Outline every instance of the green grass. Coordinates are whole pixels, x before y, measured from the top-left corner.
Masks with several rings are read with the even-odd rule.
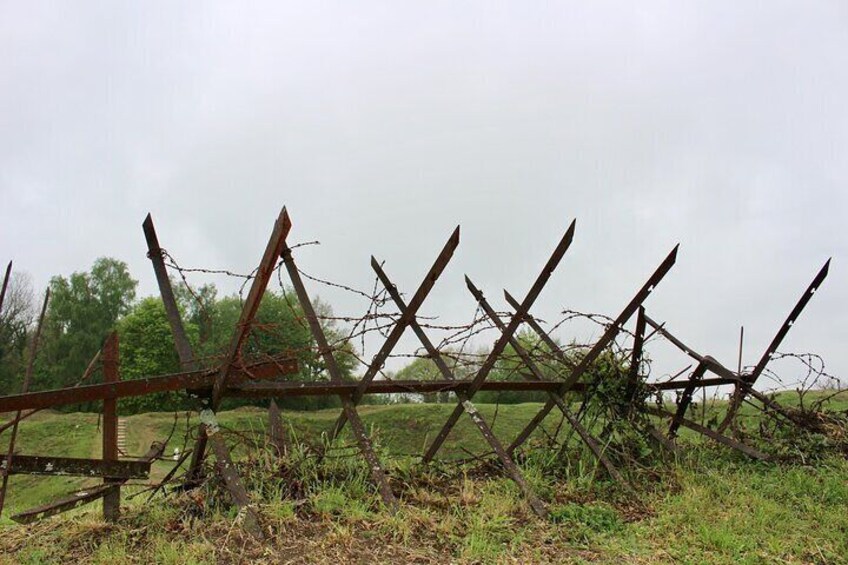
[[[683,457],[630,473],[638,494],[632,495],[603,478],[593,479],[594,466],[581,461],[558,466],[540,454],[522,463],[525,477],[550,510],[550,519],[543,522],[530,513],[516,485],[485,465],[440,464],[424,468],[415,460],[454,407],[445,405],[403,405],[399,406],[362,406],[361,411],[401,498],[401,511],[393,517],[381,505],[364,466],[346,435],[323,463],[298,448],[282,463],[264,449],[235,449],[242,462],[242,475],[272,536],[264,545],[251,542],[237,524],[238,517],[215,485],[193,495],[173,495],[142,506],[144,496],[124,501],[123,516],[116,526],[102,523],[97,503],[29,527],[13,525],[4,517],[0,545],[0,563],[58,563],[71,559],[89,563],[348,562],[449,562],[754,563],[848,563],[848,460],[833,454],[811,465],[759,463],[685,432],[680,439],[686,448]],[[97,415],[44,413],[21,425],[20,452],[99,456]],[[6,515],[79,487],[83,480],[12,476]],[[173,414],[145,414],[128,417],[128,448],[138,455],[172,430]],[[310,413],[284,412],[289,432],[299,440],[315,443],[338,416],[337,409]],[[453,460],[489,450],[468,418],[463,418],[446,443],[442,456]],[[537,403],[499,407],[493,430],[507,444],[540,407]],[[220,414],[222,426],[259,439],[268,425],[264,410],[245,408]],[[184,442],[185,419],[180,416],[168,451]],[[542,426],[551,434],[560,420],[553,412]],[[848,395],[841,395],[829,407],[848,409]],[[481,413],[492,423],[496,406],[481,405]],[[153,475],[160,478],[173,463],[158,462]],[[544,442],[545,432],[538,431],[534,440]],[[297,481],[300,495],[290,495]],[[791,396],[780,400],[791,405]]]

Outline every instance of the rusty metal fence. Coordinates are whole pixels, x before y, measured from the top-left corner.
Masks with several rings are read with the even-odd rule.
[[[465,416],[470,418],[505,473],[517,484],[532,511],[542,518],[548,513],[523,476],[514,456],[552,410],[557,409],[564,421],[614,481],[627,482],[606,451],[606,446],[566,398],[567,394],[586,400],[596,389],[584,379],[589,370],[623,333],[631,340],[627,386],[630,392],[646,388],[655,393],[678,392],[674,410],[642,403],[616,409],[615,415],[632,424],[636,432],[672,452],[681,426],[755,459],[768,460],[769,456],[728,433],[743,401],[752,398],[780,414],[783,410],[774,400],[754,388],[788,332],[827,275],[830,260],[823,265],[751,372],[729,369],[712,357],[695,351],[646,313],[644,303],[674,266],[679,248],[674,246],[616,317],[599,319],[605,328],[600,338],[577,356],[570,355],[530,311],[572,244],[577,224],[571,222],[526,294],[520,301],[504,290],[509,312],[498,312],[468,276],[465,281],[479,312],[469,326],[451,327],[454,336],[435,344],[427,332],[435,326],[418,313],[460,244],[460,227],[452,232],[408,302],[386,272],[384,265],[372,257],[371,266],[376,276],[374,293],[362,293],[372,301],[365,316],[342,319],[353,324],[344,342],[376,331],[383,341],[356,382],[346,381],[339,363],[339,343],[331,341],[309,295],[304,279],[358,291],[308,275],[299,269],[287,240],[293,224],[285,207],[278,216],[257,269],[248,275],[241,275],[249,288],[225,355],[210,368],[208,360],[197,359],[188,338],[167,269],[175,269],[183,280],[188,269],[182,269],[161,246],[150,214],[142,224],[148,251],[183,372],[124,381],[118,376],[118,334],[112,334],[75,387],[29,393],[44,309],[35,334],[21,394],[0,397],[0,411],[16,414],[0,431],[11,428],[9,448],[2,462],[3,487],[0,491],[0,513],[10,473],[59,474],[102,477],[102,485],[12,517],[26,524],[102,498],[105,519],[114,520],[118,517],[121,485],[132,479],[149,477],[151,463],[161,456],[166,446],[159,441],[137,460],[119,460],[117,449],[117,399],[166,391],[185,391],[196,403],[201,420],[183,484],[188,489],[201,483],[206,455],[211,450],[217,471],[233,501],[243,513],[245,529],[262,539],[261,517],[253,505],[215,417],[224,397],[281,398],[292,396],[336,396],[343,409],[326,435],[332,442],[348,424],[382,502],[393,512],[398,506],[397,497],[357,409],[366,394],[449,392],[457,399],[455,409],[422,454],[423,463],[434,461],[453,427]],[[285,272],[327,374],[327,381],[317,382],[284,379],[299,372],[295,355],[278,355],[257,359],[244,354],[244,345],[252,331],[262,331],[255,319],[262,298],[275,273],[282,286]],[[15,448],[18,423],[39,410],[88,401],[103,401],[103,459],[78,459],[17,454]],[[538,391],[548,399],[517,437],[504,445],[472,402],[480,391]],[[421,344],[420,355],[433,361],[440,378],[432,380],[399,380],[388,378],[382,370],[408,328]],[[643,362],[646,341],[656,336],[665,339],[694,360],[695,369],[663,382],[648,382]],[[696,390],[731,385],[734,391],[722,423],[710,428],[689,414]],[[460,371],[456,350],[447,346],[479,333],[481,329],[494,328],[500,333],[489,351],[473,364],[473,371]],[[490,375],[508,347],[521,359],[520,377],[509,380],[489,380]],[[516,335],[520,327],[530,328],[545,349],[544,357],[522,345]],[[272,439],[282,451],[282,426],[278,405],[272,400],[269,414]],[[84,384],[99,365],[102,370],[103,383]],[[626,413],[637,409],[653,419],[629,420]],[[394,304],[394,315],[378,314],[378,305]],[[10,262],[0,295],[0,310],[9,278]],[[634,329],[625,329],[635,316]]]

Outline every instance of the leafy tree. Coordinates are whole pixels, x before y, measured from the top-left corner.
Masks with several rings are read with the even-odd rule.
[[[406,380],[429,381],[439,380],[444,378],[442,374],[437,367],[435,362],[429,357],[420,357],[415,359],[397,372],[394,378],[398,380]],[[428,403],[441,403],[450,401],[450,392],[435,392],[433,393],[425,393],[420,395],[423,402]],[[452,364],[449,359],[444,359],[450,368]]]
[[[462,353],[452,349],[447,349],[441,353],[444,361],[456,379],[461,380],[466,380],[472,377],[479,370],[480,360],[485,357],[487,351],[481,350],[470,353]],[[394,378],[400,380],[414,380],[427,381],[440,380],[444,378],[431,357],[418,357],[397,372]],[[420,394],[421,400],[426,403],[443,403],[452,401],[454,396],[450,391]]]
[[[0,394],[19,393],[26,362],[26,354],[28,338],[35,315],[34,296],[31,279],[27,273],[19,272],[13,272],[9,281],[0,318]]]
[[[323,360],[318,354],[302,310],[295,295],[290,291],[276,292],[269,290],[265,294],[256,315],[254,327],[243,346],[242,352],[246,360],[264,360],[268,355],[291,354],[299,361],[299,374],[286,376],[286,380],[300,380],[311,382],[329,379]],[[217,362],[220,355],[226,352],[243,307],[242,301],[236,294],[207,303],[203,308],[204,324],[209,324],[205,341],[198,344],[198,354],[213,364]],[[341,331],[326,317],[332,317],[332,309],[326,304],[317,300],[313,306],[322,318],[325,332],[329,342],[337,347],[335,354],[344,378],[349,380],[357,363],[351,344],[345,340]],[[315,409],[340,405],[336,397],[296,397],[279,399],[280,406],[297,409]],[[232,407],[245,404],[250,402],[228,399],[224,407]]]
[[[67,278],[60,276],[53,277],[50,282],[51,298],[45,323],[44,340],[40,364],[39,382],[34,383],[36,387],[51,388],[68,386],[77,381],[109,332],[114,329],[119,318],[128,313],[135,298],[137,282],[130,276],[126,263],[115,259],[103,257],[96,260],[89,272],[75,272]],[[83,409],[94,409],[93,405],[85,405]]]
[[[119,322],[118,327],[120,346],[120,357],[121,379],[126,380],[136,379],[149,376],[180,372],[179,358],[175,349],[170,326],[161,299],[150,297],[142,300]],[[132,413],[165,410],[177,410],[189,406],[184,394],[177,392],[164,392],[146,396],[121,399],[121,412]],[[196,340],[197,328],[192,322],[186,322],[185,328],[190,340]]]
[[[188,288],[183,281],[178,281],[172,278],[171,283],[179,309],[180,309],[183,321],[188,324],[193,324],[198,330],[196,346],[200,352],[207,349],[206,345],[214,333],[213,325],[215,318],[216,304],[218,290],[214,283],[206,284],[199,287]]]

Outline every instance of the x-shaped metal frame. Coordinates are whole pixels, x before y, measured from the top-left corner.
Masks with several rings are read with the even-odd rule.
[[[554,393],[549,393],[549,398],[560,410],[562,414],[599,461],[616,481],[624,483],[626,482],[612,463],[606,456],[598,440],[589,433],[571,413],[570,409],[562,398]],[[506,326],[497,313],[488,302],[482,292],[472,282],[470,278],[466,277],[466,285],[484,311],[496,327],[502,331],[506,330]],[[530,355],[512,335],[509,339],[509,343],[530,371],[530,376],[540,381],[547,380]],[[556,346],[556,351],[562,352]]]
[[[795,322],[814,294],[827,276],[831,259],[828,259],[814,278],[786,319],[765,351],[752,372],[748,375],[742,376],[745,386],[737,385],[730,403],[726,416],[718,428],[718,432],[722,432],[728,427],[735,417],[735,415],[745,396],[746,390],[750,390],[765,369],[767,365]]]
[[[767,455],[743,443],[728,437],[717,431],[685,418],[685,414],[691,403],[692,394],[696,388],[702,384],[705,371],[709,371],[730,382],[736,383],[747,388],[747,386],[736,373],[727,368],[711,356],[703,356],[693,350],[669,332],[666,328],[645,314],[644,317],[647,325],[653,328],[655,332],[661,335],[684,352],[698,363],[689,380],[689,384],[684,388],[675,413],[659,408],[646,407],[647,412],[659,417],[670,419],[669,430],[669,438],[673,440],[679,427],[685,427],[713,440],[740,451],[755,459],[764,460],[770,459]],[[760,395],[749,388],[748,393]]]
[[[557,397],[561,398],[569,391],[608,345],[612,342],[627,322],[670,270],[676,261],[679,245],[672,250],[630,302],[608,328],[602,336],[563,382],[557,393]],[[556,404],[553,400],[548,400],[544,406],[511,444],[509,450],[513,450],[520,446],[534,431]],[[513,316],[513,321],[527,319],[527,312],[518,309]]]
[[[423,460],[426,463],[432,460],[461,416],[466,410],[464,404],[474,396],[488,376],[503,351],[524,317],[536,300],[555,269],[572,243],[576,221],[572,222],[518,309],[517,315],[511,319],[509,323],[503,331],[467,389],[467,401],[460,401],[424,455]]]
[[[407,327],[414,323],[417,312],[449,262],[459,244],[460,230],[458,225],[449,238],[425,277],[422,281],[408,306],[400,310],[401,314],[380,349],[374,356],[365,373],[359,382],[356,392],[351,396],[351,401],[354,406],[358,405],[370,384],[381,369]],[[347,411],[343,411],[337,420],[329,435],[330,442],[336,438],[343,428],[348,418]],[[372,269],[378,265],[376,260],[372,255],[371,260]]]
[[[218,429],[215,413],[220,405],[229,375],[236,369],[236,363],[244,340],[249,332],[258,308],[285,244],[285,238],[292,227],[285,206],[279,214],[244,304],[226,355],[219,369],[211,390],[201,392],[201,422],[187,475],[190,483],[198,478],[209,440],[217,460],[216,467],[235,503],[245,514],[245,528],[257,538],[264,538],[258,514],[253,507],[232,461],[229,448],[217,433]],[[149,251],[148,255],[152,262],[181,364],[184,369],[192,370],[198,367],[187,337],[165,267],[163,255],[149,214],[143,225]]]
[[[318,347],[318,351],[324,361],[332,382],[337,383],[343,383],[342,372],[334,356],[323,329],[311,302],[291,253],[291,249],[284,242],[283,259],[286,268],[313,337]],[[350,421],[353,433],[362,454],[368,465],[371,476],[381,495],[383,501],[392,512],[396,512],[398,504],[389,484],[386,474],[374,450],[363,423],[357,411],[351,394],[345,394],[340,396],[346,420]]]
[[[758,459],[766,459],[767,456],[740,442],[728,438],[722,434],[734,417],[745,396],[749,394],[780,412],[792,421],[792,417],[764,395],[754,390],[753,385],[762,373],[773,355],[802,311],[828,274],[830,260],[828,260],[818,272],[783,324],[751,373],[747,375],[739,374],[728,369],[713,357],[700,355],[668,331],[663,325],[644,315],[647,324],[698,363],[689,378],[690,383],[683,391],[674,414],[657,409],[658,415],[671,418],[668,435],[673,440],[680,426],[684,426],[715,440],[740,450]],[[716,430],[711,430],[686,419],[685,415],[691,403],[693,394],[707,371],[711,372],[720,377],[729,379],[736,383],[734,394],[724,420]]]
[[[644,320],[643,315],[644,309],[640,306],[637,321],[636,338],[631,358],[631,363],[628,378],[628,390],[627,397],[632,398],[638,384],[638,369],[641,361],[642,341],[644,334]],[[549,348],[563,366],[567,368],[573,368],[574,364],[570,361],[559,346],[529,313],[524,320]],[[646,432],[655,441],[661,444],[666,449],[674,451],[674,446],[657,430],[652,425],[647,425],[644,430],[636,430]],[[518,307],[518,302],[504,289],[504,297],[513,309]],[[514,448],[519,447],[515,444]]]
[[[22,389],[22,393],[27,393],[32,380],[35,359],[39,348],[42,330],[47,308],[50,298],[50,288],[46,290],[40,315],[38,319],[37,325],[29,346],[28,359]],[[2,484],[0,484],[0,514],[2,514],[10,471],[12,467],[16,441],[19,424],[22,419],[22,413],[19,409],[14,417],[5,464],[0,471],[2,478]],[[7,268],[2,290],[0,290],[0,307],[1,307],[10,275],[12,262]]]
[[[499,459],[506,472],[519,487],[531,508],[537,515],[543,518],[547,516],[547,511],[525,480],[518,467],[504,448],[482,416],[464,392],[456,392],[462,406]],[[408,323],[427,352],[429,356],[445,379],[453,381],[457,380],[453,372],[449,369],[442,356],[413,316]],[[376,260],[372,258],[371,266],[395,303],[402,316],[409,312],[409,308],[405,303],[396,287]]]

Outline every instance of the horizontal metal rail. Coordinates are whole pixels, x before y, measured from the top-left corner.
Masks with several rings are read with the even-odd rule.
[[[153,392],[181,390],[199,383],[211,384],[215,371],[201,373],[187,373],[109,384],[90,385],[68,389],[59,389],[0,397],[0,413],[21,409],[46,408],[108,398],[119,398],[145,395]],[[355,382],[346,383],[289,381],[248,381],[244,373],[233,374],[233,382],[242,384],[228,384],[225,396],[248,398],[318,396],[342,396],[354,393],[359,385]],[[393,380],[389,381],[373,381],[364,392],[368,394],[454,392],[466,392],[474,384],[471,380],[457,381],[446,380],[418,381]],[[486,381],[479,387],[480,391],[557,391],[562,383],[558,381]],[[647,383],[648,387],[658,391],[683,389],[690,385],[687,381],[670,381],[658,383]],[[712,378],[698,382],[698,388],[719,386],[738,383],[738,379]],[[570,391],[581,394],[586,388],[584,383],[576,383]],[[263,364],[264,368],[270,369],[275,367]],[[82,388],[84,396],[78,396]]]
[[[89,489],[83,489],[59,500],[36,507],[12,516],[11,519],[22,524],[29,524],[73,509],[79,506],[95,501],[119,490],[121,485],[115,484],[101,484]]]
[[[217,369],[202,371],[195,371],[108,383],[104,383],[5,396],[0,397],[0,412],[7,412],[19,410],[50,408],[66,405],[92,401],[148,395],[153,393],[212,387],[217,374]],[[293,359],[282,359],[250,365],[245,367],[234,369],[228,382],[236,383],[271,378],[281,375],[296,373],[298,369],[297,361]]]
[[[22,474],[56,476],[106,477],[120,479],[141,479],[148,478],[151,465],[151,461],[119,461],[65,457],[23,455],[15,454],[9,474]],[[7,461],[5,456],[0,456],[0,467],[5,466]]]
[[[12,516],[11,519],[19,523],[26,524],[41,520],[48,517],[71,510],[82,505],[105,497],[116,492],[127,481],[121,478],[118,482],[101,484],[89,489],[82,489],[62,499],[33,508]],[[163,453],[166,444],[159,442],[154,442],[146,454],[139,459],[149,464]]]
[[[356,390],[358,383],[333,383],[325,382],[315,383],[293,382],[257,382],[227,387],[227,395],[237,397],[258,397],[319,396],[346,395]],[[467,380],[454,381],[450,380],[416,381],[394,380],[390,381],[372,381],[364,394],[411,393],[417,394],[439,392],[449,392],[464,393],[473,385],[473,381]],[[478,390],[483,391],[558,391],[562,381],[532,381],[485,381]],[[683,389],[691,384],[687,381],[670,381],[659,383],[647,383],[647,387],[659,391]],[[700,380],[697,388],[718,386],[737,383],[736,379],[713,378]],[[585,383],[577,383],[569,391],[582,394],[587,388]]]

